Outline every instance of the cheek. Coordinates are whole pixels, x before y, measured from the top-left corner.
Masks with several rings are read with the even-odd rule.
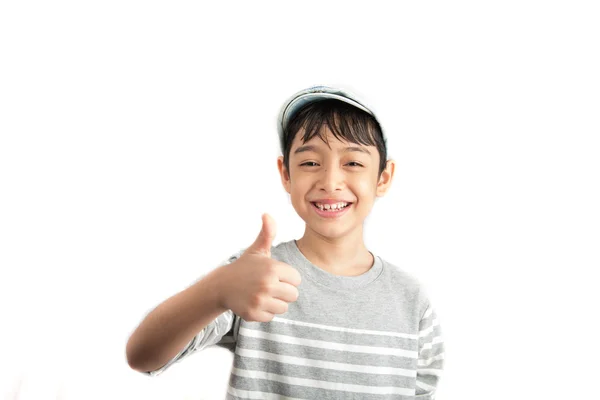
[[[372,180],[368,179],[364,179],[358,182],[350,188],[359,201],[358,205],[360,209],[366,208],[370,208],[376,196],[376,184]]]
[[[307,192],[304,187],[300,185],[298,181],[295,181],[293,185],[291,185],[290,189],[290,195],[292,203],[296,208],[300,206],[302,208],[302,204],[306,202],[305,199]]]
[[[353,181],[349,184],[349,188],[353,190],[357,196],[369,196],[373,193],[373,189],[376,185],[372,180],[365,176],[362,176],[357,179]]]
[[[311,187],[311,183],[308,179],[304,178],[304,180],[302,176],[296,176],[294,180],[292,180],[290,185],[291,193],[295,194],[298,196],[305,196],[308,191],[309,191]]]

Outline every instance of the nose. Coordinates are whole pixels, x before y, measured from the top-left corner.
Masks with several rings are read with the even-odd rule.
[[[342,190],[344,186],[344,174],[342,170],[338,167],[330,164],[321,170],[318,183],[318,188],[323,190],[327,192],[327,193]]]

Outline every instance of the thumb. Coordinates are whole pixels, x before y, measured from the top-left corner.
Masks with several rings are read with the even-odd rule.
[[[251,252],[255,253],[259,253],[263,254],[268,257],[271,257],[271,253],[270,250],[274,239],[276,234],[276,225],[274,219],[266,213],[262,215],[262,228],[256,240],[250,247]]]

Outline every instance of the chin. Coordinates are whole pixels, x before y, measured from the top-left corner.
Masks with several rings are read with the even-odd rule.
[[[341,232],[320,232],[318,233],[324,237],[334,240],[336,240],[344,237],[348,235],[348,232],[344,231],[339,231]]]
[[[304,221],[309,228],[315,232],[325,237],[332,238],[339,238],[345,236],[355,229],[355,226],[352,225],[345,221],[343,222],[336,222],[319,219],[319,217],[309,216],[309,218],[303,218]]]

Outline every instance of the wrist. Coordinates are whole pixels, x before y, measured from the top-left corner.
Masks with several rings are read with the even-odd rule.
[[[221,313],[228,310],[225,301],[227,295],[226,290],[228,279],[227,271],[221,266],[210,272],[203,281],[205,289],[209,294],[211,300],[219,310]]]

